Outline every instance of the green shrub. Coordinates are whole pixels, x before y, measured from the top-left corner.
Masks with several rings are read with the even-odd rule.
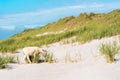
[[[112,43],[101,44],[100,49],[100,53],[105,56],[106,59],[108,63],[110,63],[114,62],[115,58],[114,60],[116,54],[118,53],[119,47],[120,46],[116,46],[118,45],[114,42]]]

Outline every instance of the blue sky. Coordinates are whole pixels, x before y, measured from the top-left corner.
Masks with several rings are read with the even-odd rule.
[[[82,12],[94,12],[98,13],[109,12],[115,9],[120,9],[120,0],[0,0],[0,39],[5,39],[11,36],[24,30],[24,29],[33,28],[40,26],[42,26],[48,23],[58,20],[60,18],[61,18],[72,15],[75,16],[79,15]]]

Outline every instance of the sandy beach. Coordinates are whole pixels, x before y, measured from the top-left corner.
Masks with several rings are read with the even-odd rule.
[[[120,63],[120,62],[115,63],[111,64],[103,63],[96,63],[98,64],[92,63],[87,63],[81,62],[79,63],[56,63],[50,64],[46,63],[36,64],[25,64],[21,65],[11,64],[8,65],[12,66],[12,69],[6,70],[8,69],[2,70],[0,70],[0,79],[3,80],[17,80],[15,79],[20,80],[120,80],[120,75],[119,77],[120,71],[120,67],[119,69]]]
[[[56,63],[48,63],[30,64],[7,64],[12,68],[8,69],[4,69],[0,70],[0,80],[120,80],[120,54],[119,52],[116,56],[117,61],[114,62],[110,64],[111,63],[107,63],[104,57],[100,55],[99,50],[99,45],[102,43],[117,41],[115,42],[119,43],[119,41],[118,36],[113,36],[115,37],[104,38],[100,40],[93,40],[87,43],[83,44],[76,43],[72,44],[65,44],[63,45],[59,43],[55,43],[48,46],[47,48],[49,52],[53,52],[54,53],[54,57],[56,58],[58,62]],[[65,61],[65,57],[68,52],[70,56],[72,62],[67,61],[66,63]],[[81,60],[78,60],[79,58],[76,54],[78,55],[79,53]]]

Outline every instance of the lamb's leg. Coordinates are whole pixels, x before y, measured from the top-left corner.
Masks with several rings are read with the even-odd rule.
[[[36,55],[35,53],[33,56],[33,63],[35,63]]]
[[[32,63],[30,60],[29,56],[27,56],[27,59],[29,63]]]
[[[26,56],[27,55],[24,55],[23,60],[25,63]]]

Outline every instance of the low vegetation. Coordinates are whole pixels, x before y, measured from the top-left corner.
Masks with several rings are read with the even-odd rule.
[[[115,56],[118,52],[120,48],[115,42],[113,43],[111,43],[101,44],[100,49],[100,53],[105,56],[106,59],[108,63],[111,63],[115,61]]]
[[[45,55],[44,58],[44,62],[50,62],[48,63],[56,62],[54,58],[54,57],[53,53],[49,53]]]
[[[66,64],[68,62],[73,62],[71,63],[75,62],[79,62],[82,61],[82,57],[80,53],[73,53],[76,55],[74,57],[69,54],[71,53],[66,53],[65,60]]]
[[[16,61],[15,62],[14,57],[10,56],[0,56],[0,69],[4,68],[8,68],[7,64],[10,63],[15,63]]]

